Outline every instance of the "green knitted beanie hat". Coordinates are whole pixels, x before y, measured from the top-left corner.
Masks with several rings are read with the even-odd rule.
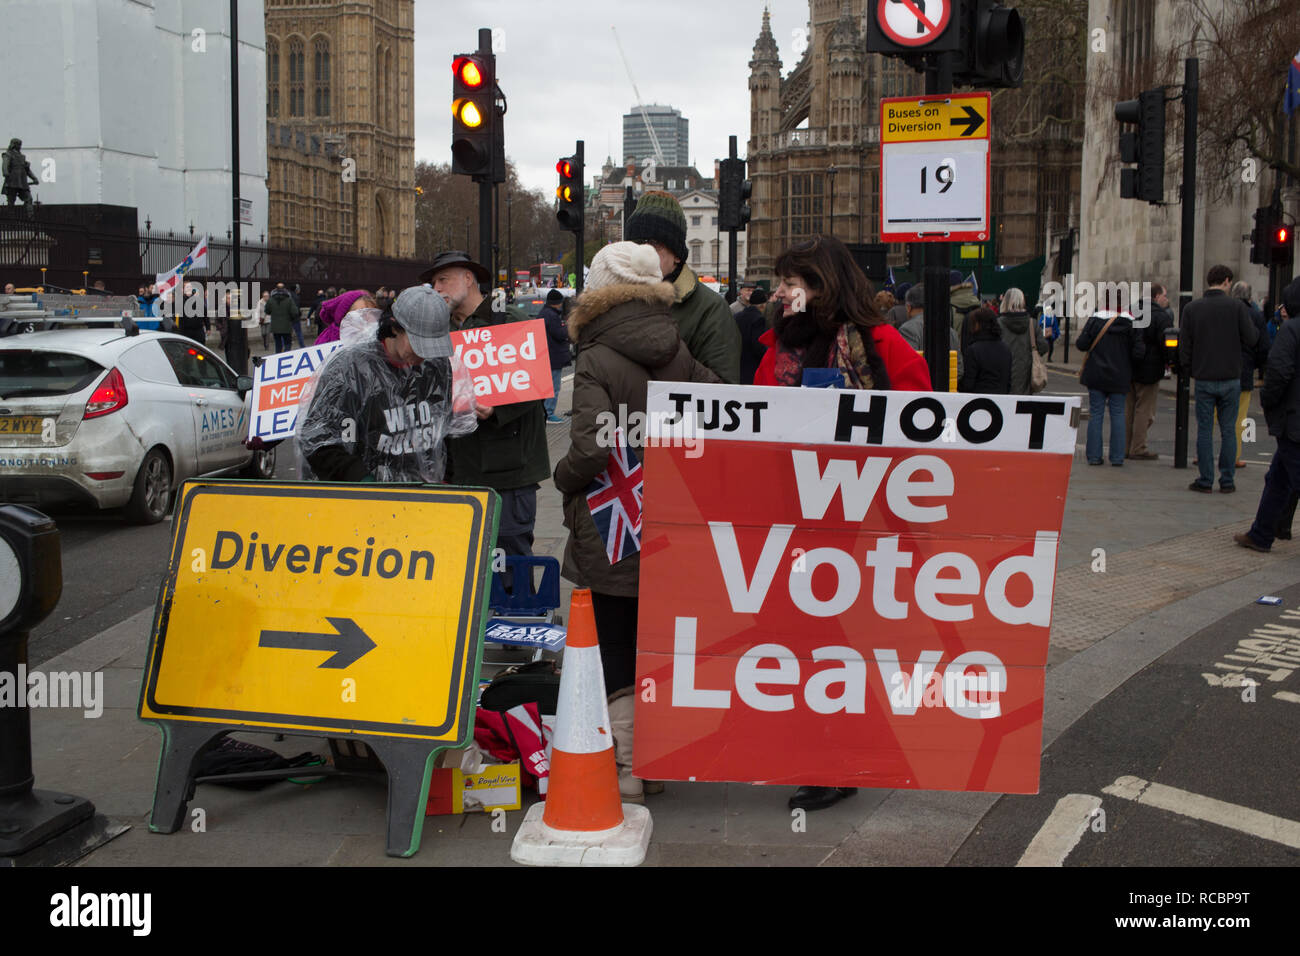
[[[644,192],[626,225],[626,240],[639,243],[655,240],[661,243],[683,261],[687,258],[686,237],[686,219],[682,208],[674,196],[666,192],[656,190]]]

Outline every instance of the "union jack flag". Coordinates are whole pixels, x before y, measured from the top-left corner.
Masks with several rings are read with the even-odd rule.
[[[181,263],[168,272],[156,274],[156,291],[160,296],[164,296],[183,280],[184,275],[190,270],[207,266],[208,246],[208,237],[204,236]]]
[[[633,450],[627,446],[622,428],[615,430],[615,446],[610,452],[607,469],[599,475],[587,489],[587,500],[593,521],[606,546],[608,560],[611,565],[640,550],[640,539],[642,518],[643,473],[640,461]]]

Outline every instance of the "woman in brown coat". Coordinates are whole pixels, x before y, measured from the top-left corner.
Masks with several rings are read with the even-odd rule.
[[[642,782],[630,776],[631,724],[635,670],[639,554],[633,553],[612,564],[588,508],[587,491],[598,475],[607,469],[614,428],[624,426],[626,444],[642,457],[648,382],[653,381],[720,382],[717,376],[691,357],[669,312],[675,298],[672,286],[662,281],[658,258],[651,247],[620,241],[602,248],[593,259],[587,282],[568,319],[568,331],[576,352],[569,451],[555,468],[554,483],[564,497],[564,524],[569,531],[564,560],[564,576],[580,586],[590,588],[620,771],[620,788],[625,799],[638,799]]]

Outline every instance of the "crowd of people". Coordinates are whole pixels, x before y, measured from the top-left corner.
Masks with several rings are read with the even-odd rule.
[[[640,557],[635,553],[612,563],[587,506],[587,490],[609,463],[601,422],[644,417],[648,382],[665,381],[923,391],[932,387],[923,352],[925,288],[904,283],[876,291],[841,240],[820,234],[789,246],[774,260],[775,289],[744,283],[732,305],[703,283],[687,263],[686,216],[673,195],[652,190],[642,196],[626,223],[625,238],[596,252],[580,296],[549,290],[542,309],[555,395],[547,399],[490,407],[480,404],[451,344],[451,332],[525,320],[524,311],[488,295],[491,273],[464,252],[445,251],[404,291],[319,289],[308,307],[300,303],[301,290],[279,283],[239,316],[246,329],[262,330],[264,349],[302,348],[314,324],[316,343],[344,342],[319,369],[299,407],[298,444],[304,478],[341,481],[444,482],[493,488],[501,498],[498,545],[507,555],[531,555],[540,483],[550,476],[564,500],[564,577],[591,591],[623,798],[637,801],[662,786],[631,775]],[[1190,487],[1201,494],[1213,491],[1215,415],[1222,438],[1217,470],[1220,492],[1232,492],[1241,457],[1241,427],[1259,373],[1268,428],[1279,439],[1255,523],[1235,540],[1244,547],[1267,552],[1276,537],[1288,537],[1300,487],[1300,279],[1287,286],[1273,321],[1251,302],[1251,290],[1222,265],[1209,270],[1207,294],[1184,308],[1176,353],[1164,341],[1174,321],[1165,287],[1154,282],[1139,323],[1120,300],[1103,299],[1079,332],[1080,380],[1088,391],[1087,462],[1092,465],[1158,458],[1147,446],[1160,382],[1175,359],[1195,381],[1198,475]],[[1020,288],[985,298],[955,270],[950,276],[948,337],[961,392],[1025,396],[1042,390],[1062,325],[1049,307],[1030,312]],[[819,810],[853,794],[852,789],[805,786],[788,799],[791,809]],[[552,467],[545,427],[569,422],[569,449]],[[562,372],[573,365],[572,411],[559,412]],[[201,317],[180,328],[199,339],[209,331]],[[638,456],[645,438],[638,431],[624,438]],[[155,296],[153,289],[140,288],[142,306]]]

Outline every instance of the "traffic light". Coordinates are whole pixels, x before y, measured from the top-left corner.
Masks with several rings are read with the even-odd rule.
[[[1120,102],[1115,107],[1115,116],[1121,125],[1136,124],[1136,132],[1120,130],[1120,158],[1122,163],[1137,163],[1137,169],[1121,169],[1121,198],[1136,198],[1152,203],[1161,203],[1164,197],[1165,129],[1165,100],[1163,87],[1141,92],[1138,99]]]
[[[560,159],[555,166],[560,179],[556,190],[557,206],[556,218],[561,228],[567,231],[577,232],[582,228],[583,222],[585,192],[583,182],[583,161],[577,155]]]
[[[492,54],[481,52],[457,55],[453,62],[452,173],[490,179],[494,174],[497,116],[495,105],[495,63]]]
[[[993,0],[961,0],[958,25],[959,31],[958,49],[954,57],[953,72],[953,86],[970,86],[980,88],[1017,88],[1022,85],[1024,65],[1024,25],[1018,12]]]
[[[750,219],[751,212],[747,202],[752,193],[752,183],[744,178],[746,162],[740,159],[728,158],[720,161],[719,186],[719,230],[724,231],[743,231]]]
[[[1270,245],[1270,236],[1274,223],[1273,209],[1269,206],[1261,206],[1254,211],[1254,225],[1251,236],[1251,246],[1249,258],[1250,263],[1265,265],[1269,264],[1271,260]]]
[[[1271,224],[1268,236],[1269,264],[1281,266],[1289,269],[1293,261],[1293,249],[1294,231],[1292,227],[1279,220],[1274,220]]]

